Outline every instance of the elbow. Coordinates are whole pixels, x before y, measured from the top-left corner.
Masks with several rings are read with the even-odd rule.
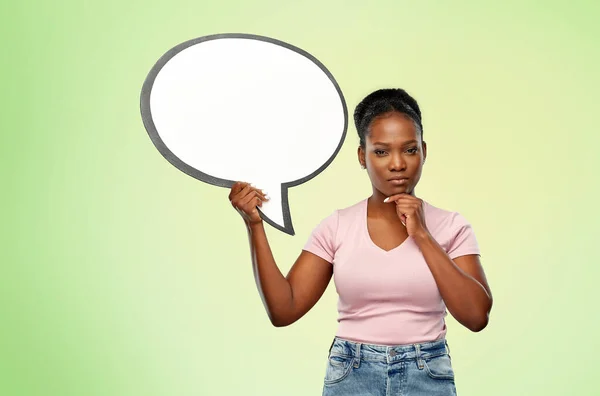
[[[473,332],[479,332],[486,328],[489,322],[489,317],[493,303],[493,301],[490,296],[489,302],[485,308],[481,309],[479,314],[470,321],[466,327]]]
[[[486,313],[485,314],[467,324],[466,326],[470,331],[475,332],[480,332],[487,327],[487,326],[489,322],[489,315],[490,314]]]
[[[279,328],[282,327],[286,327],[294,323],[294,321],[289,319],[290,318],[272,316],[270,318],[271,324],[275,327]]]
[[[267,312],[271,323],[274,327],[286,327],[292,324],[298,320],[300,316],[294,308],[293,302],[292,300],[289,304],[279,305],[276,307],[267,308]]]
[[[277,328],[289,326],[287,325],[291,324],[280,320],[271,320],[272,325]]]

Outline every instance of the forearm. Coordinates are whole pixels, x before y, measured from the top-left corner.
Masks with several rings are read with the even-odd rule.
[[[269,317],[273,325],[278,326],[286,325],[287,318],[293,309],[292,289],[288,281],[277,266],[270,248],[264,227],[262,222],[247,226],[253,267],[253,271],[258,290]]]
[[[423,255],[435,280],[446,306],[455,319],[472,331],[481,331],[487,324],[492,302],[491,297],[485,289],[482,284],[459,268],[429,233],[425,233],[415,238],[415,240]]]

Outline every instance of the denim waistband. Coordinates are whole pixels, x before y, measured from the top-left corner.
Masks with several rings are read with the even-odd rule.
[[[360,360],[378,361],[391,362],[417,359],[415,360],[427,359],[442,355],[449,354],[449,349],[448,344],[445,338],[429,342],[391,346],[370,344],[357,342],[335,337],[330,348],[330,354],[343,357],[351,357]]]

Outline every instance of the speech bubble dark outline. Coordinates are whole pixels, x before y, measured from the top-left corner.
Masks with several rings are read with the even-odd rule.
[[[153,143],[160,153],[174,166],[183,172],[201,181],[220,187],[231,188],[235,181],[218,178],[200,171],[190,166],[177,157],[165,144],[160,137],[153,122],[150,107],[150,96],[154,82],[158,74],[165,64],[177,54],[187,48],[205,41],[228,38],[240,38],[258,40],[278,45],[294,51],[304,56],[318,66],[329,78],[339,94],[342,104],[344,115],[344,126],[342,136],[336,149],[327,161],[315,171],[309,175],[294,181],[281,184],[281,197],[284,228],[270,219],[258,208],[262,219],[275,228],[290,235],[295,235],[288,200],[288,188],[307,182],[319,174],[330,165],[339,152],[345,140],[348,124],[348,115],[347,106],[342,91],[333,76],[325,66],[313,56],[304,50],[279,40],[264,36],[240,33],[222,33],[199,37],[182,43],[167,51],[156,63],[150,71],[144,82],[141,93],[140,104],[141,114],[144,125]]]

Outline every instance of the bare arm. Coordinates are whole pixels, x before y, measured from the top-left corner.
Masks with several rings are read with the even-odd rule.
[[[290,325],[302,317],[314,306],[324,293],[331,279],[333,272],[332,264],[325,260],[307,251],[302,251],[286,277],[282,273],[275,261],[266,234],[263,223],[257,209],[267,199],[262,192],[246,183],[237,183],[233,186],[229,197],[232,204],[241,215],[247,227],[254,275],[258,290],[272,324],[277,327]]]
[[[472,331],[477,332],[482,330],[487,326],[493,302],[492,295],[479,259],[478,255],[466,255],[452,260],[429,232],[424,221],[423,201],[413,196],[406,194],[399,194],[388,198],[385,202],[396,202],[396,211],[401,220],[404,218],[408,234],[413,237],[423,256],[434,278],[446,306],[454,318],[463,325]]]
[[[479,255],[467,255],[451,259],[430,234],[416,236],[415,241],[421,250],[438,286],[441,295],[449,311],[456,320],[472,331],[479,332],[487,326],[493,302],[492,295],[479,259]]]
[[[248,230],[253,270],[258,290],[269,317],[273,325],[278,327],[290,325],[306,314],[317,302],[321,298],[327,287],[333,274],[332,265],[325,260],[307,251],[303,250],[285,278],[275,262],[270,248],[262,222],[248,226]]]

